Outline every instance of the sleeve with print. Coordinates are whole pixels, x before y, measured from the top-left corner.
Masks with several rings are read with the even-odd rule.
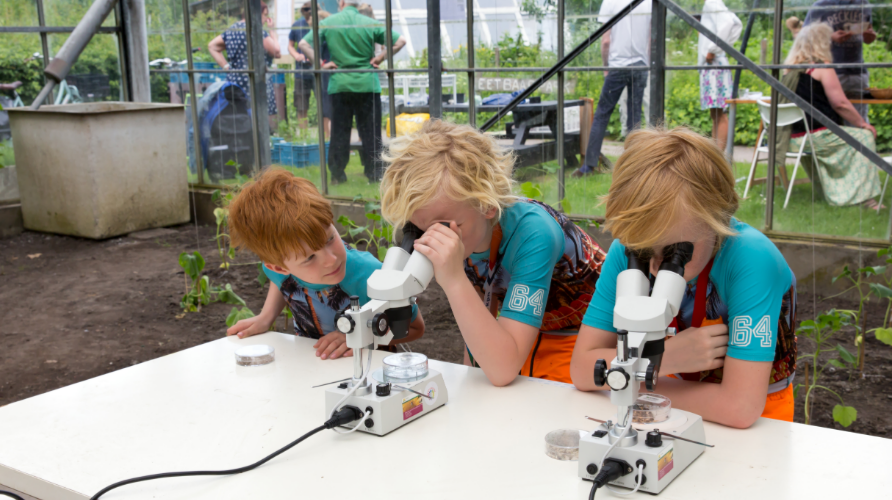
[[[722,269],[715,283],[722,299],[728,306],[729,345],[727,353],[729,357],[748,361],[769,362],[774,360],[778,331],[778,323],[783,297],[792,285],[792,274],[782,255],[770,240],[754,229],[748,227],[727,242],[730,246],[722,257]]]
[[[542,210],[528,213],[521,218],[505,250],[505,254],[502,261],[511,276],[500,312],[500,316],[530,325],[537,328],[541,326],[555,265],[563,254],[564,240],[563,231],[554,219]]]
[[[616,297],[616,281],[619,273],[627,269],[628,263],[624,246],[617,240],[613,240],[596,285],[596,289],[582,322],[586,326],[612,332],[616,331],[613,325],[613,313]]]

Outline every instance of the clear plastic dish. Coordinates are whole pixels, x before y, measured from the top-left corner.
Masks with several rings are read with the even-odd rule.
[[[564,461],[574,461],[578,460],[580,437],[584,431],[571,429],[560,429],[549,432],[545,437],[545,447],[546,455],[554,459]]]
[[[272,346],[260,344],[241,347],[235,351],[235,355],[236,363],[241,366],[259,366],[271,363],[275,360],[275,352]]]
[[[665,421],[669,418],[671,409],[671,402],[667,397],[657,394],[641,394],[633,407],[633,422],[639,424],[651,424]]]
[[[383,371],[384,377],[388,379],[405,380],[423,378],[428,374],[428,358],[424,354],[408,352],[387,356],[383,361]]]

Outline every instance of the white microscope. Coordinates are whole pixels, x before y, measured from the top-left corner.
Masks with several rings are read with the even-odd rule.
[[[671,481],[703,452],[704,430],[702,418],[698,415],[671,407],[669,400],[659,395],[639,395],[640,383],[644,382],[649,392],[655,391],[666,336],[675,334],[669,326],[677,314],[685,291],[684,267],[693,255],[693,244],[686,242],[667,247],[651,293],[649,278],[649,260],[627,249],[628,269],[620,273],[617,278],[614,326],[617,330],[617,353],[608,370],[605,359],[598,359],[593,372],[596,386],[609,385],[611,401],[617,408],[616,422],[605,421],[591,433],[580,437],[578,474],[581,478],[594,481],[593,489],[609,484],[656,494],[663,490]]]
[[[347,424],[351,431],[358,430],[382,436],[444,405],[449,397],[441,373],[428,369],[426,356],[418,353],[406,352],[391,355],[384,359],[384,367],[370,373],[372,352],[380,345],[388,345],[392,340],[406,338],[412,318],[412,307],[416,296],[425,290],[434,274],[433,266],[427,257],[418,252],[413,252],[413,243],[423,232],[413,225],[408,224],[403,230],[404,235],[400,247],[389,247],[381,269],[374,272],[367,281],[369,302],[360,307],[358,296],[350,296],[350,306],[336,316],[336,328],[345,334],[348,347],[353,349],[354,377],[326,390],[326,413],[329,417],[344,406],[353,406],[362,416],[356,424]],[[363,350],[367,350],[367,361],[363,367]]]

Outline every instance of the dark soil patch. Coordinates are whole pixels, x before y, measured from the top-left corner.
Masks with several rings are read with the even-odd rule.
[[[206,272],[215,285],[231,284],[252,310],[259,313],[266,295],[257,278],[256,258],[248,253],[240,254],[228,272],[219,268],[220,261],[213,240],[214,228],[189,226],[174,227],[175,233],[148,241],[127,237],[98,241],[28,232],[0,242],[0,406],[216,339],[225,334],[225,318],[233,306],[216,303],[182,317],[179,302],[184,290],[184,276],[176,261],[180,252],[199,249],[207,260]],[[846,404],[858,409],[858,420],[845,431],[892,437],[892,349],[868,335],[864,377],[841,370],[827,371],[821,383],[842,394]],[[426,323],[426,336],[410,345],[412,349],[439,360],[461,363],[464,345],[443,291],[434,282],[419,300]],[[813,317],[815,310],[856,308],[856,302],[838,298],[816,303],[809,292],[799,293],[799,321]],[[844,429],[832,420],[832,408],[838,402],[832,394],[817,391],[812,412],[813,425]],[[885,310],[879,301],[868,303],[868,325],[880,322]],[[856,352],[852,330],[839,333],[838,340],[851,352]],[[812,352],[813,347],[807,338],[799,339],[800,353]],[[796,422],[805,421],[801,398],[797,401]],[[277,320],[277,330],[286,332],[284,316]],[[800,366],[795,383],[803,383],[804,372]]]

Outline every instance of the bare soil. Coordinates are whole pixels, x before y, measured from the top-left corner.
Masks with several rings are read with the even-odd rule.
[[[183,314],[179,304],[185,289],[185,277],[177,262],[180,252],[199,250],[207,260],[205,271],[214,285],[231,284],[252,310],[260,312],[266,291],[259,283],[255,256],[241,252],[230,270],[220,269],[213,228],[184,225],[158,238],[142,239],[131,236],[99,241],[29,232],[0,242],[0,406],[220,338],[226,333],[225,318],[233,306],[214,302],[197,313]],[[892,437],[892,349],[868,336],[865,375],[828,369],[821,383],[842,394],[846,404],[858,408],[858,420],[845,431]],[[463,343],[443,290],[434,283],[419,299],[426,323],[426,336],[412,344],[413,349],[440,361],[461,362]],[[812,424],[841,429],[832,419],[832,408],[839,401],[831,394],[823,391],[815,393]],[[799,321],[814,316],[816,298],[806,291],[799,294]],[[817,310],[853,308],[856,304],[839,298],[823,301],[817,298]],[[873,301],[868,307],[869,323],[879,322],[884,312],[882,304]],[[839,342],[855,353],[852,331],[840,332]],[[799,342],[800,353],[811,352],[813,348],[804,336]],[[801,396],[797,401],[796,422],[804,421]],[[290,331],[282,317],[277,322],[277,331]],[[802,383],[804,372],[799,368],[796,383]]]

